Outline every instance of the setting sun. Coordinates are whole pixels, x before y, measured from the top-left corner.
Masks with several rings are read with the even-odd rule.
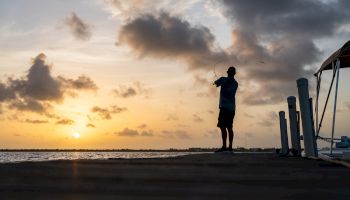
[[[80,134],[79,133],[75,133],[74,132],[73,137],[76,139],[80,138]]]

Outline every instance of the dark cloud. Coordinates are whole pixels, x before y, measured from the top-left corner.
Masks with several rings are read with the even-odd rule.
[[[48,113],[48,110],[53,107],[52,103],[62,103],[66,95],[76,94],[77,91],[84,90],[95,90],[98,88],[89,77],[81,76],[77,80],[64,78],[63,76],[53,77],[51,73],[51,66],[45,63],[46,58],[45,54],[41,53],[32,60],[32,65],[25,76],[20,78],[8,78],[6,83],[0,83],[0,102],[6,103],[10,109],[14,109],[20,111],[29,111],[47,115],[49,117],[54,115]]]
[[[148,130],[150,131],[145,131],[139,132],[136,130],[131,129],[127,128],[124,128],[122,131],[118,132],[115,133],[120,136],[132,137],[141,136],[145,136],[149,137],[154,135],[153,132],[154,131]]]
[[[68,27],[75,38],[81,40],[86,40],[90,39],[92,34],[90,25],[86,23],[75,14],[77,13],[72,12],[65,20],[65,25]]]
[[[187,131],[182,130],[178,130],[172,131],[163,130],[161,136],[165,138],[172,138],[185,139],[189,139],[191,138]]]
[[[98,115],[103,119],[111,119],[113,114],[117,114],[127,110],[127,108],[123,107],[119,107],[115,105],[106,108],[98,107],[99,106],[94,106],[91,110],[92,113],[96,113]]]
[[[55,123],[58,125],[71,125],[75,123],[73,120],[69,119],[63,119],[59,120]]]
[[[287,33],[291,35],[312,36],[316,37],[323,36],[327,36],[335,31],[338,25],[344,22],[348,22],[346,17],[349,17],[349,4],[346,0],[334,1],[324,1],[312,0],[308,1],[298,0],[291,0],[287,2],[283,2],[278,0],[273,0],[261,1],[257,0],[237,1],[223,0],[225,8],[225,14],[230,17],[234,21],[239,23],[239,26],[245,25],[244,29],[255,31],[259,31],[259,33],[279,34],[283,34]]]
[[[204,122],[204,119],[199,116],[197,115],[199,114],[193,114],[192,117],[193,117],[193,121],[196,122],[201,123],[199,122]]]
[[[85,125],[87,126],[85,127],[91,128],[95,128],[95,125],[91,123],[89,123]]]
[[[33,64],[30,68],[26,77],[19,79],[10,79],[11,86],[20,96],[33,99],[45,101],[58,101],[56,102],[62,101],[64,92],[63,87],[62,89],[59,81],[51,75],[51,67],[45,63],[46,56],[42,53],[33,59]]]
[[[61,82],[61,84],[65,87],[66,87],[77,90],[89,90],[96,91],[98,88],[96,84],[94,83],[92,79],[84,75],[80,75],[77,79],[68,79],[61,76],[58,77],[58,78]]]
[[[121,27],[118,39],[119,44],[130,46],[139,57],[150,56],[158,58],[178,58],[188,63],[191,69],[195,69],[208,66],[222,60],[230,60],[227,54],[216,46],[215,45],[215,38],[208,28],[201,26],[193,26],[186,21],[174,16],[170,16],[168,13],[162,12],[158,14],[145,14],[127,22],[126,24]]]
[[[249,88],[243,92],[244,99],[244,103],[249,104],[268,104],[280,102],[290,95],[296,92],[295,88],[296,86],[295,80],[300,77],[305,77],[309,78],[314,70],[306,69],[306,67],[321,61],[320,58],[321,51],[316,46],[315,40],[321,38],[333,36],[339,27],[348,23],[348,19],[350,15],[350,5],[345,5],[344,1],[313,1],[292,0],[285,2],[274,0],[260,1],[256,0],[240,1],[236,1],[222,0],[222,9],[227,17],[233,22],[232,43],[231,53],[237,57],[238,73],[241,70],[245,72],[245,78],[248,79],[247,83],[252,82],[260,86],[252,90]]]
[[[13,100],[9,103],[8,107],[11,109],[14,109],[20,111],[28,111],[32,112],[43,113],[50,108],[51,108],[50,104],[41,102],[31,98],[25,98],[23,99],[19,99]]]
[[[10,86],[7,85],[9,84],[4,84],[0,82],[0,102],[6,101],[7,100],[14,99],[15,97],[15,93]]]
[[[153,89],[144,87],[144,85],[137,81],[130,85],[129,86],[123,85],[119,85],[119,87],[118,89],[114,89],[113,92],[117,97],[125,98],[132,97],[138,95],[145,95],[147,98],[152,92],[152,90]]]
[[[29,123],[36,124],[48,123],[48,121],[46,120],[37,120],[27,119],[23,122]]]

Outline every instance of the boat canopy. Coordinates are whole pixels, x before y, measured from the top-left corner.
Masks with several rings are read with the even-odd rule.
[[[315,75],[325,70],[329,70],[334,68],[332,68],[332,63],[336,61],[338,58],[340,61],[340,68],[343,68],[350,67],[350,40],[349,40],[339,49],[332,54],[329,58],[324,61],[320,68],[316,73]]]
[[[350,67],[350,39],[342,47],[336,51],[327,59],[323,63],[320,68],[315,74],[317,80],[316,97],[315,109],[316,119],[316,138],[325,140],[325,141],[329,140],[331,144],[330,147],[330,153],[332,157],[333,149],[333,144],[336,139],[334,138],[335,128],[335,123],[337,107],[338,86],[339,80],[339,76],[340,68],[345,68]],[[334,95],[334,101],[333,116],[332,127],[331,138],[326,138],[319,136],[320,131],[328,103],[329,98],[333,87],[334,80],[336,80],[336,83]],[[320,120],[319,119],[319,96],[321,88],[321,78],[323,70],[333,70],[332,78],[325,103]]]

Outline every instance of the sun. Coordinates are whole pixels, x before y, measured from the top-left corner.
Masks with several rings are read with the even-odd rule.
[[[80,133],[77,133],[77,132],[73,134],[73,137],[76,139],[80,138]]]

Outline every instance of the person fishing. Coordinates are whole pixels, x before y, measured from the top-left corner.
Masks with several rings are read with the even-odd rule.
[[[222,137],[222,142],[223,144],[221,148],[216,151],[217,152],[229,151],[233,151],[232,145],[233,141],[234,134],[233,129],[233,121],[235,114],[236,107],[235,102],[235,97],[238,86],[238,82],[234,78],[236,71],[235,67],[230,66],[227,71],[227,77],[221,77],[212,84],[217,86],[215,87],[221,87],[220,90],[219,110],[218,122],[217,127],[219,127],[221,131]],[[229,144],[228,149],[226,145],[227,136],[227,131],[229,136]]]

